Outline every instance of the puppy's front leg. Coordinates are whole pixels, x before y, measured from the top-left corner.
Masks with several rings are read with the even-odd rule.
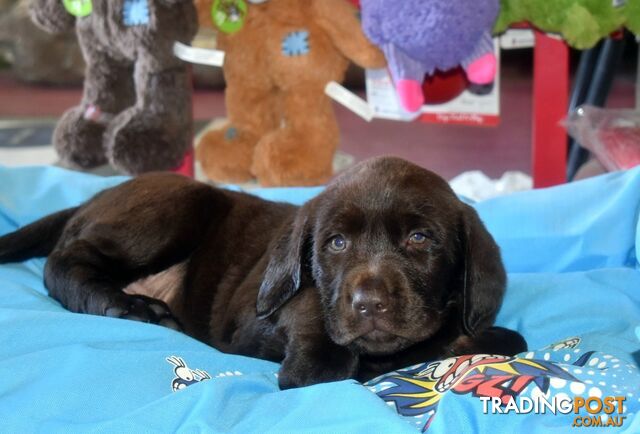
[[[337,381],[355,377],[358,366],[358,356],[345,347],[340,346],[331,341],[325,333],[302,332],[291,337],[286,349],[286,355],[279,372],[279,385],[282,390],[286,389],[305,386],[324,382]]]
[[[163,301],[140,295],[125,294],[121,290],[131,279],[130,275],[112,266],[115,260],[100,251],[99,247],[86,240],[72,242],[67,248],[54,251],[48,259],[45,268],[45,283],[50,295],[71,311],[85,313],[125,318],[139,321],[156,323],[180,331],[181,326]]]
[[[481,331],[474,336],[460,335],[448,348],[449,354],[454,356],[472,354],[489,354],[511,356],[527,350],[527,344],[524,338],[518,332],[501,327],[494,326]]]
[[[279,374],[279,384],[281,389],[285,389],[315,384],[323,382],[337,381],[355,377],[358,368],[359,356],[347,348],[339,345],[332,341],[326,331],[321,303],[317,290],[312,287],[302,288],[298,294],[282,307],[278,315],[278,325],[286,330],[287,340],[285,347],[285,356]]]

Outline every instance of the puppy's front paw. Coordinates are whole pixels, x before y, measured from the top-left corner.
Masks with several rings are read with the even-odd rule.
[[[527,350],[527,344],[524,338],[518,332],[501,327],[494,326],[481,331],[473,337],[463,335],[457,338],[450,346],[450,353],[453,355],[478,354],[492,354],[509,356],[513,356],[518,353],[523,352]]]
[[[311,350],[307,348],[289,349],[281,367],[278,376],[279,387],[283,390],[326,382],[337,381],[353,378],[357,371],[358,365],[358,356],[345,348],[336,346],[335,348],[325,348],[321,350]]]
[[[176,318],[174,318],[167,304],[160,300],[141,295],[125,295],[125,298],[120,300],[121,302],[105,309],[105,316],[120,318],[155,324],[161,325],[178,331],[182,331],[182,327]]]

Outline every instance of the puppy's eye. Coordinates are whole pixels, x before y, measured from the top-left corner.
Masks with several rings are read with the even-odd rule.
[[[332,250],[337,252],[342,251],[346,249],[347,243],[345,239],[342,235],[337,235],[330,239],[329,246]]]
[[[410,235],[409,239],[409,243],[414,244],[420,245],[424,244],[427,240],[428,239],[427,235],[421,232],[415,232]]]

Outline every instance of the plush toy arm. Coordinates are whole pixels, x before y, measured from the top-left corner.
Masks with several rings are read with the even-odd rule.
[[[72,30],[75,24],[75,17],[66,11],[61,0],[32,0],[29,6],[31,18],[34,23],[44,30],[51,33],[60,33]]]
[[[328,34],[338,49],[349,59],[360,66],[366,68],[383,68],[386,64],[383,53],[368,40],[363,32],[356,8],[346,0],[314,0],[312,4],[313,13],[316,21]]]
[[[466,71],[468,79],[471,83],[483,85],[489,84],[494,80],[497,70],[497,60],[493,51],[493,41],[491,33],[487,31],[481,37],[472,54],[462,61],[461,63]]]

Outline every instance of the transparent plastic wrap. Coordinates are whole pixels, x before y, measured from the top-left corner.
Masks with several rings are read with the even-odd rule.
[[[640,111],[627,109],[604,109],[585,105],[577,108],[569,117],[567,121],[567,129],[570,135],[579,143],[594,154],[607,170],[612,171],[628,169],[635,166],[640,165]]]

